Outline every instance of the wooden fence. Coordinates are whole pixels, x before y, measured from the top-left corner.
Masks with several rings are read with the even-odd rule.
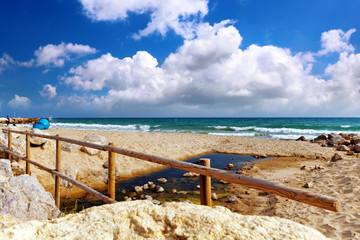
[[[102,200],[107,203],[115,203],[115,153],[167,166],[191,172],[197,173],[201,175],[200,185],[200,192],[201,204],[211,206],[211,198],[210,200],[211,189],[210,178],[214,178],[256,189],[262,191],[308,204],[314,206],[337,212],[340,208],[340,203],[336,198],[310,192],[305,190],[286,186],[281,184],[258,179],[210,167],[206,160],[204,166],[194,164],[170,159],[147,154],[115,147],[111,142],[109,145],[100,145],[57,136],[52,136],[14,130],[8,129],[3,129],[3,132],[8,132],[8,148],[6,151],[9,159],[14,158],[22,159],[26,161],[26,173],[30,175],[30,163],[56,176],[55,179],[55,202],[58,207],[60,206],[60,178],[65,180],[84,190],[90,194]],[[108,192],[109,197],[102,194],[92,189],[61,173],[61,142],[65,142],[109,152]],[[56,140],[56,154],[55,169],[51,169],[31,160],[30,153],[30,136],[38,137]],[[18,155],[11,151],[12,141],[12,133],[22,134],[26,135],[26,156],[24,157]]]

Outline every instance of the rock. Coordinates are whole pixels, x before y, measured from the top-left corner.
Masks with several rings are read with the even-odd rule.
[[[76,180],[78,172],[78,170],[76,169],[67,168],[67,169],[64,170],[66,171],[63,171],[64,174],[69,177],[75,180]],[[68,188],[71,188],[73,184],[72,183],[65,180],[61,178],[60,181],[60,185]]]
[[[305,165],[301,167],[300,170],[306,170],[306,166]]]
[[[352,155],[350,156],[354,155],[354,151],[350,150],[348,150],[347,153],[347,155]]]
[[[319,136],[314,139],[313,138],[313,142],[317,143],[327,141],[328,139],[325,135],[321,135]]]
[[[349,147],[348,147],[344,145],[340,145],[335,149],[338,151],[349,151],[350,150]]]
[[[237,201],[237,197],[233,195],[233,196],[230,197],[227,201],[227,202],[232,203],[236,202]]]
[[[231,162],[231,164],[230,162],[227,166],[228,169],[233,169],[234,165],[235,164]]]
[[[71,152],[75,152],[79,150],[80,146],[78,145],[66,142],[62,142],[61,147],[62,150],[64,151]]]
[[[301,187],[305,188],[309,188],[312,187],[313,183],[312,182],[308,182],[306,183]]]
[[[105,145],[106,144],[106,140],[105,137],[95,134],[89,134],[84,137],[83,141],[90,143],[101,145]],[[100,150],[92,148],[90,148],[82,146],[80,149],[82,151],[89,154],[90,155],[96,155],[100,153]]]
[[[341,145],[348,141],[349,140],[346,140],[342,137],[340,135],[337,135],[333,136],[330,140],[329,144],[332,146],[337,145]],[[350,141],[349,142],[350,144]]]
[[[143,192],[143,188],[139,186],[135,186],[134,189],[136,193],[140,193]]]
[[[175,189],[170,189],[169,192],[173,194],[176,194],[177,192],[177,190]]]
[[[360,143],[360,137],[358,136],[356,136],[352,138],[351,141],[352,144],[356,144],[355,145]]]
[[[12,167],[9,160],[5,159],[0,159],[0,182],[2,182],[12,177],[13,177]]]
[[[32,145],[39,146],[45,144],[48,140],[47,138],[43,138],[34,136],[30,136],[30,142]],[[36,128],[35,128],[31,130],[31,133],[39,134],[49,136],[51,135],[49,133]]]
[[[340,156],[338,153],[335,153],[331,159],[332,162],[335,162],[339,160],[342,160],[341,154]]]
[[[188,173],[184,173],[183,176],[184,177],[192,178],[197,177],[201,176],[199,175],[201,174],[190,172],[186,172]]]
[[[133,198],[137,196],[137,193],[135,192],[130,192],[128,197]]]
[[[149,195],[145,195],[145,199],[148,200],[152,200],[153,198]]]
[[[16,225],[0,231],[0,240],[14,239],[98,239],[102,240],[109,239],[236,239],[240,240],[249,239],[312,239],[323,240],[328,239],[314,229],[289,220],[276,217],[242,215],[235,213],[224,207],[217,206],[213,208],[183,202],[175,203],[165,203],[161,205],[155,205],[149,201],[139,201],[141,200],[103,205],[86,209],[76,214],[70,214],[55,221],[42,222],[33,221]]]
[[[153,199],[152,198],[151,202],[156,205],[159,205],[161,202],[157,200]]]
[[[164,188],[160,186],[156,186],[156,192],[159,193],[164,192]]]
[[[307,140],[304,136],[302,136],[300,137],[295,141],[307,141]]]
[[[164,178],[160,178],[156,180],[158,181],[158,182],[163,184],[164,183],[168,182],[166,181],[168,180]]]
[[[217,193],[211,193],[211,199],[213,200],[217,200],[218,198],[216,194]]]
[[[240,174],[252,172],[258,172],[259,168],[253,165],[249,165],[251,166],[244,166],[237,171],[238,174]]]
[[[38,181],[37,179],[27,175],[21,175],[19,176],[10,178],[0,184],[0,214],[8,214],[20,221],[37,220],[45,220],[55,218],[59,216],[60,212],[56,206],[51,194],[44,189]]]
[[[354,147],[354,151],[357,153],[360,153],[360,144],[356,144]]]

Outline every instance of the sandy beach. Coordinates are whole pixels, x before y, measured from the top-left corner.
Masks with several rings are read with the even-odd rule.
[[[360,239],[360,186],[360,179],[358,173],[360,169],[360,161],[354,156],[348,156],[330,147],[322,147],[318,144],[305,142],[248,138],[200,134],[176,133],[147,133],[69,130],[48,130],[51,135],[58,134],[63,137],[81,140],[91,132],[105,137],[107,142],[112,142],[118,147],[178,160],[183,160],[209,153],[224,153],[254,155],[264,154],[275,159],[254,163],[259,170],[255,172],[249,172],[244,174],[263,179],[280,183],[293,187],[302,188],[305,183],[311,183],[310,191],[338,198],[341,202],[342,208],[340,212],[335,213],[284,198],[266,194],[237,185],[229,185],[229,191],[239,198],[235,203],[227,203],[226,206],[233,211],[244,214],[274,216],[290,219],[305,225],[315,228],[331,239]],[[71,152],[62,151],[62,170],[71,169],[78,170],[77,180],[82,183],[94,188],[104,188],[107,184],[102,176],[104,170],[103,165],[107,160],[107,151],[93,157],[81,151]],[[123,179],[139,175],[162,168],[162,166],[144,161],[118,155],[116,155],[116,166],[119,172],[118,179]],[[55,163],[55,142],[49,141],[43,149],[39,147],[31,149],[31,159],[53,168]],[[36,167],[32,167],[32,175],[37,177],[42,185],[49,191],[53,191],[53,177],[49,174],[39,171]],[[76,187],[68,188],[62,187],[62,196],[79,196],[83,193]],[[336,151],[345,158],[337,162],[329,162]],[[313,169],[318,165],[321,169]],[[305,166],[304,170],[300,169]]]

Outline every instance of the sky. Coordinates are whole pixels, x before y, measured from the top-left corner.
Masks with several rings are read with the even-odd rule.
[[[192,0],[23,0],[1,0],[0,8],[0,117],[12,116],[21,117],[360,117],[360,1],[356,0]]]

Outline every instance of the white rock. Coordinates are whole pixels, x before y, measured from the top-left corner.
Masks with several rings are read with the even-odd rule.
[[[31,221],[12,226],[0,231],[0,239],[4,240],[13,239],[92,239],[96,240],[117,239],[236,239],[240,240],[269,239],[316,239],[320,240],[327,239],[319,232],[309,227],[288,220],[275,217],[241,215],[219,206],[213,208],[187,203],[165,203],[161,205],[155,205],[148,201],[139,200],[99,206],[86,209],[76,214],[70,214],[62,218],[51,221]]]
[[[217,200],[218,198],[216,194],[217,193],[212,193],[211,196],[212,201],[213,200]]]
[[[84,137],[83,141],[90,143],[101,145],[105,145],[106,143],[106,138],[102,136],[95,134],[89,134]],[[84,147],[83,145],[80,150],[89,154],[90,155],[96,155],[100,153],[100,150],[92,148]]]
[[[64,151],[71,152],[75,152],[79,150],[80,146],[78,145],[66,142],[62,142],[61,147],[62,150]]]
[[[4,181],[14,176],[13,175],[13,174],[10,162],[8,159],[0,159],[0,182]]]
[[[190,172],[186,172],[188,173],[184,173],[183,176],[184,177],[192,178],[193,177],[199,177],[200,175],[201,174]]]
[[[164,178],[160,178],[156,180],[158,181],[158,182],[163,184],[164,183],[168,182],[166,181],[168,180]]]
[[[0,215],[5,213],[21,221],[36,220],[45,220],[58,217],[60,212],[56,206],[51,194],[43,188],[36,178],[30,176],[26,174],[10,178],[0,184]]]
[[[156,192],[159,193],[164,192],[164,188],[160,186],[156,186]]]

